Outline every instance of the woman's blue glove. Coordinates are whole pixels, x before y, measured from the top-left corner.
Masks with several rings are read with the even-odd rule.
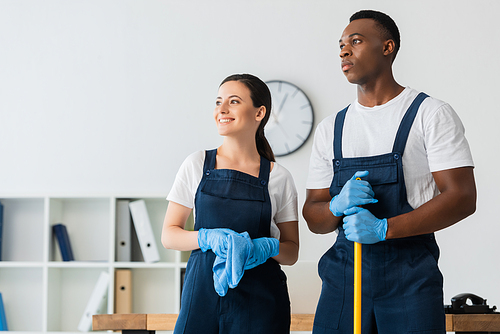
[[[343,226],[346,238],[351,241],[366,244],[373,244],[385,240],[387,231],[387,219],[377,219],[369,210],[359,207],[354,207],[345,211],[344,223]]]
[[[339,194],[332,198],[329,208],[333,215],[339,217],[343,216],[345,211],[353,207],[378,202],[378,200],[374,199],[374,193],[370,184],[366,181],[360,180],[356,180],[356,178],[360,178],[368,175],[369,171],[358,171],[353,175],[351,179],[346,182]]]
[[[227,254],[227,250],[228,246],[227,237],[230,234],[237,234],[236,232],[230,229],[225,228],[221,228],[209,229],[201,228],[198,232],[198,244],[201,250],[205,252],[210,249],[217,255],[225,258]]]
[[[253,268],[267,261],[271,257],[273,257],[279,254],[279,240],[271,237],[267,238],[263,237],[261,238],[253,239],[253,251],[250,256],[245,265],[245,270]]]

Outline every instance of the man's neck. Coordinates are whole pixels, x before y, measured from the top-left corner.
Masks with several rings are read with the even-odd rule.
[[[375,82],[370,84],[370,83],[357,86],[357,90],[358,102],[362,105],[366,107],[372,107],[384,104],[391,100],[400,94],[405,88],[396,82],[392,76],[386,80],[378,80]]]

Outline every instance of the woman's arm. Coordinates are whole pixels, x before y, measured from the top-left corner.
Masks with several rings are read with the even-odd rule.
[[[291,221],[277,224],[280,231],[280,235],[279,254],[273,258],[279,263],[283,265],[293,265],[298,259],[299,244],[299,240],[298,221]]]
[[[192,210],[189,208],[174,202],[169,202],[164,220],[161,238],[161,242],[165,248],[183,251],[187,251],[194,250],[199,248],[198,241],[198,231],[186,231],[184,228],[187,220]]]

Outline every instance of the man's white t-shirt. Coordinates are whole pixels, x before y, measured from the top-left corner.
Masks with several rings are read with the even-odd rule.
[[[474,166],[472,157],[468,143],[465,137],[465,130],[458,116],[450,105],[434,98],[428,97],[422,102],[410,131],[403,156],[403,169],[407,191],[408,203],[415,209],[438,195],[439,191],[431,173],[439,171],[461,167]],[[394,142],[401,120],[409,107],[419,92],[408,87],[397,96],[385,104],[371,108],[362,106],[357,100],[348,108],[344,125],[342,143],[342,153],[344,158],[373,156],[392,152]],[[335,113],[324,119],[317,127],[315,133],[306,186],[307,189],[324,189],[330,187],[333,177],[333,170],[332,161],[334,157],[333,150]]]
[[[275,162],[270,173],[268,187],[272,210],[271,219],[271,236],[279,239],[280,233],[277,224],[285,222],[298,221],[298,210],[297,191],[292,177],[288,170]],[[167,201],[171,201],[192,209],[195,217],[196,213],[196,209],[194,205],[195,196],[200,182],[201,182],[205,157],[205,151],[198,151],[188,156],[182,164],[177,174],[173,185],[167,197]]]

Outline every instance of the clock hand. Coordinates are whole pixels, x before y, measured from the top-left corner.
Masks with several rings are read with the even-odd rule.
[[[286,94],[281,102],[280,106],[277,113],[276,112],[276,116],[280,113],[287,99],[288,95],[288,93],[286,93]]]
[[[284,134],[286,138],[288,138],[288,134],[287,133],[281,124],[277,122],[277,124]]]
[[[275,116],[275,112],[272,112],[270,115],[270,119],[271,117],[270,121],[274,123],[278,124],[278,119],[276,115]]]

